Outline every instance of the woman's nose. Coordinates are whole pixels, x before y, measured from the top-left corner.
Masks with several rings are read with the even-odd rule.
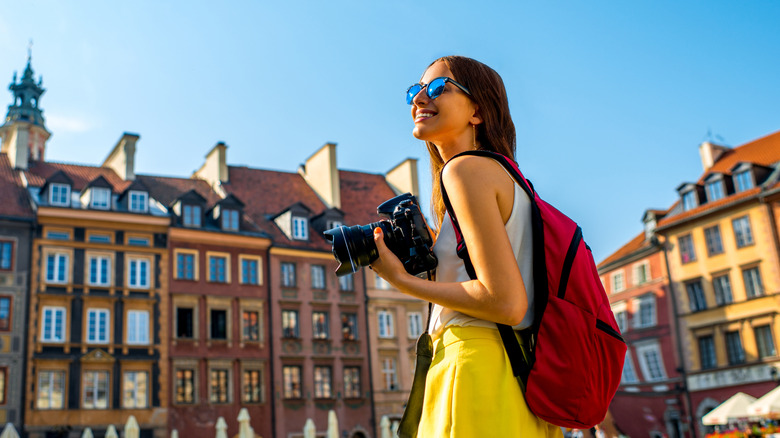
[[[427,103],[431,100],[429,98],[427,95],[427,87],[423,87],[415,96],[413,99],[413,104],[417,105],[418,107]]]

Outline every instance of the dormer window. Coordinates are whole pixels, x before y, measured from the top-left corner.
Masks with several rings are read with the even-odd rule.
[[[91,194],[90,206],[93,208],[106,210],[110,208],[111,204],[111,190],[104,188],[93,188],[89,190]]]
[[[751,171],[750,169],[743,171],[739,172],[734,175],[735,188],[736,192],[742,192],[750,189],[754,187]]]
[[[56,183],[51,183],[49,187],[49,201],[50,205],[61,206],[70,206],[70,186],[66,184]]]
[[[712,202],[716,201],[725,197],[723,181],[720,178],[715,180],[707,183],[705,188],[708,202]]]
[[[696,193],[694,189],[689,191],[682,194],[683,209],[686,211],[696,208],[698,204],[696,197]]]
[[[201,227],[201,207],[196,205],[184,205],[182,217],[183,225],[187,227]]]
[[[331,229],[335,228],[340,227],[343,225],[343,222],[336,220],[332,220],[334,221],[328,221],[326,227],[326,229]]]
[[[129,211],[134,212],[144,213],[148,211],[148,193],[141,191],[132,191],[132,189],[129,193]]]
[[[292,217],[293,225],[293,231],[292,235],[293,239],[300,240],[308,240],[308,222],[307,218],[299,217]]]
[[[222,230],[228,230],[237,231],[239,228],[239,211],[235,210],[226,209],[222,211]]]

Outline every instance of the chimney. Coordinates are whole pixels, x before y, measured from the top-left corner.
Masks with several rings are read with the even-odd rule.
[[[419,196],[418,174],[417,165],[418,160],[413,158],[408,158],[387,172],[385,178],[388,183],[397,195],[409,192],[416,196]]]
[[[125,132],[111,152],[103,162],[102,167],[107,167],[112,169],[123,179],[127,181],[131,181],[135,179],[134,164],[134,160],[136,149],[136,143],[140,137],[136,134]]]
[[[317,194],[329,208],[341,208],[340,189],[340,182],[336,159],[336,143],[327,143],[307,159],[303,165],[299,167],[298,171],[307,183]]]
[[[30,155],[30,132],[29,125],[18,123],[12,127],[8,125],[0,127],[0,136],[2,136],[2,152],[7,154],[11,167],[19,169],[27,169]]]
[[[726,152],[730,150],[728,147],[714,144],[708,141],[706,141],[700,144],[699,149],[701,159],[704,172],[708,171],[721,156]]]
[[[227,145],[220,141],[207,153],[205,161],[201,168],[194,172],[193,177],[202,179],[208,182],[218,193],[222,194],[221,184],[229,182],[229,177],[228,166],[226,162],[226,153]]]

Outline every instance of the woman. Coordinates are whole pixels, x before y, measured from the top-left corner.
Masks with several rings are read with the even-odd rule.
[[[515,132],[503,83],[499,75],[486,65],[465,57],[451,56],[436,60],[427,68],[419,84],[410,87],[407,98],[414,121],[413,136],[426,142],[431,158],[433,185],[432,206],[439,231],[434,249],[439,261],[436,280],[432,282],[407,274],[400,262],[384,243],[381,228],[373,233],[380,257],[370,265],[373,270],[403,293],[434,303],[430,329],[434,342],[434,356],[426,382],[424,407],[418,437],[561,437],[560,429],[537,418],[526,406],[520,387],[514,377],[495,323],[511,325],[517,329],[529,327],[533,319],[527,290],[532,290],[532,249],[530,201],[500,164],[489,158],[474,156],[453,157],[462,152],[475,149],[490,150],[514,158]],[[442,181],[459,222],[478,280],[470,280],[461,260],[456,255],[456,237],[442,200],[439,177]]]

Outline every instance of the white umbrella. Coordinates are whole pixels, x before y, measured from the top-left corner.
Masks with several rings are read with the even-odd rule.
[[[741,392],[739,392],[711,411],[702,418],[703,425],[723,425],[727,424],[732,420],[748,417],[747,406],[756,400],[756,398]]]
[[[81,438],[94,438],[94,436],[92,432],[90,427],[86,427],[83,432]]]
[[[338,422],[336,414],[334,410],[330,410],[328,416],[328,421],[327,438],[339,438],[338,426]]]
[[[391,423],[387,415],[383,416],[382,417],[380,423],[381,438],[391,438]]]
[[[139,438],[140,432],[140,428],[138,423],[136,419],[133,415],[130,415],[124,428],[124,438]]]
[[[174,429],[171,431],[171,437],[169,438],[179,438],[178,430]]]
[[[227,431],[227,426],[226,422],[223,417],[219,416],[215,426],[216,430],[216,434],[215,438],[228,438]]]
[[[19,438],[19,435],[12,423],[7,423],[2,432],[2,434],[0,434],[0,438]]]
[[[109,426],[105,435],[105,438],[119,438],[118,435],[118,434],[114,425],[109,425]]]
[[[316,438],[316,432],[315,425],[312,419],[308,418],[305,424],[303,431],[304,435],[304,438]]]
[[[250,425],[250,416],[246,408],[242,408],[239,413],[238,419],[239,425],[239,438],[254,438],[254,434]]]
[[[776,416],[780,415],[780,387],[777,387],[758,399],[747,407],[747,414],[754,416]]]

